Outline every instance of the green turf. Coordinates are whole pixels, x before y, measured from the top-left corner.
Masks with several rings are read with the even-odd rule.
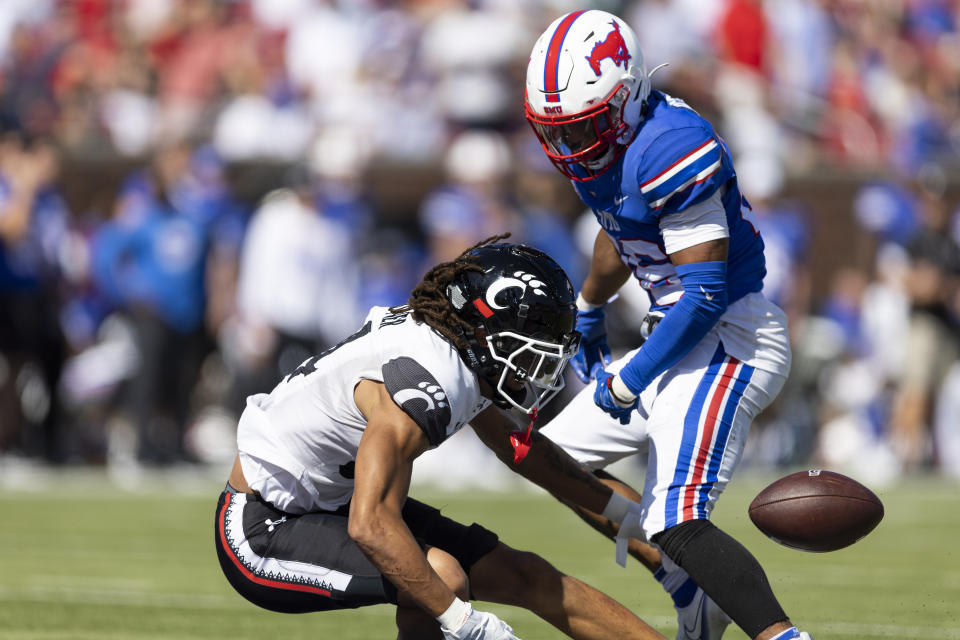
[[[289,616],[265,612],[245,602],[230,589],[220,572],[212,546],[212,523],[216,486],[207,497],[122,492],[102,483],[63,492],[5,490],[0,508],[0,638],[30,639],[211,638],[268,640],[273,638],[360,639],[395,637],[391,608],[382,606],[355,611]],[[885,519],[874,533],[849,549],[826,554],[807,554],[778,547],[755,530],[745,514],[750,499],[770,478],[745,477],[733,483],[715,513],[715,521],[745,543],[760,558],[785,608],[801,626],[815,633],[817,640],[960,639],[960,558],[953,542],[960,528],[960,486],[933,479],[913,479],[879,493],[887,507]],[[625,571],[613,563],[613,548],[550,498],[537,492],[522,491],[510,494],[418,494],[455,517],[483,522],[513,546],[536,550],[559,567],[612,594],[672,639],[674,621],[669,601],[638,563],[632,562]],[[479,604],[508,620],[523,640],[554,638],[559,635],[533,615],[515,608]],[[725,635],[727,640],[746,638],[737,628]]]

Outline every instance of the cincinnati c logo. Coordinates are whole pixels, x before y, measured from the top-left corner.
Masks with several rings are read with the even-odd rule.
[[[534,294],[544,296],[548,295],[542,289],[545,285],[545,283],[537,279],[532,275],[522,271],[515,271],[512,277],[506,277],[500,278],[489,286],[485,295],[485,300],[490,307],[494,309],[505,309],[507,305],[501,305],[496,303],[496,296],[507,289],[512,288],[521,288],[521,297],[524,291],[529,285],[533,290]]]

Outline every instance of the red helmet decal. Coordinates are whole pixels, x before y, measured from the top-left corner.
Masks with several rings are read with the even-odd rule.
[[[622,61],[625,71],[627,68],[627,63],[631,57],[628,49],[620,31],[619,24],[615,21],[610,21],[614,28],[608,34],[604,40],[595,43],[590,55],[585,57],[594,73],[599,77],[601,74],[601,68],[600,64],[603,59],[609,58],[614,62],[615,66],[619,66]]]
[[[484,318],[489,318],[495,314],[486,303],[482,299],[478,298],[473,301],[474,305]]]

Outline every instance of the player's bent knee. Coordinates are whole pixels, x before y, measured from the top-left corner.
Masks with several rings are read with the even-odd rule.
[[[716,527],[710,521],[701,519],[685,521],[651,536],[651,540],[657,544],[671,559],[680,564],[682,560],[683,553],[688,543],[707,531]]]
[[[494,585],[485,585],[484,592],[490,594],[496,602],[529,608],[536,608],[536,599],[546,597],[559,588],[563,575],[547,561],[535,553],[516,550],[505,546],[501,560],[498,564],[501,577]]]
[[[430,547],[426,554],[428,562],[444,583],[461,599],[469,599],[469,580],[466,573],[455,558],[448,553],[436,547]]]

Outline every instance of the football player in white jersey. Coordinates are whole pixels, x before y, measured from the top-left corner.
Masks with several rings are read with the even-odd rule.
[[[590,272],[581,288],[577,326],[584,344],[571,366],[583,381],[595,380],[543,429],[543,433],[633,501],[618,535],[650,540],[657,547],[633,542],[630,550],[650,569],[672,597],[678,612],[678,640],[718,640],[732,619],[754,640],[801,640],[809,637],[793,626],[772,591],[762,567],[745,548],[709,521],[711,511],[739,462],[752,419],[778,396],[790,367],[790,353],[785,314],[760,293],[765,270],[763,242],[751,220],[750,205],[741,193],[729,150],[710,124],[681,100],[652,89],[636,35],[620,18],[600,10],[571,11],[553,22],[535,43],[528,65],[525,101],[527,118],[551,162],[572,181],[579,198],[592,209],[602,229],[597,234]],[[632,276],[649,293],[651,313],[640,324],[647,341],[611,365],[604,323],[604,306]],[[639,453],[647,455],[647,472],[642,495],[601,470],[613,461]],[[618,531],[603,518],[578,511],[601,532]],[[625,564],[626,550],[622,543],[617,558]]]
[[[545,254],[522,245],[496,243],[499,235],[428,271],[403,308],[372,308],[361,329],[333,348],[304,362],[267,394],[251,396],[238,424],[238,456],[216,511],[216,548],[226,578],[240,594],[258,606],[281,612],[309,612],[394,602],[400,638],[515,640],[512,629],[495,615],[474,610],[468,600],[475,599],[526,607],[570,637],[595,640],[665,638],[619,603],[571,576],[564,575],[539,556],[510,548],[479,524],[464,525],[407,496],[414,459],[467,425],[510,467],[565,501],[599,513],[622,500],[560,449],[531,429],[538,411],[562,386],[561,372],[578,347],[574,291],[562,269]],[[530,427],[518,429],[509,411],[530,415]]]

